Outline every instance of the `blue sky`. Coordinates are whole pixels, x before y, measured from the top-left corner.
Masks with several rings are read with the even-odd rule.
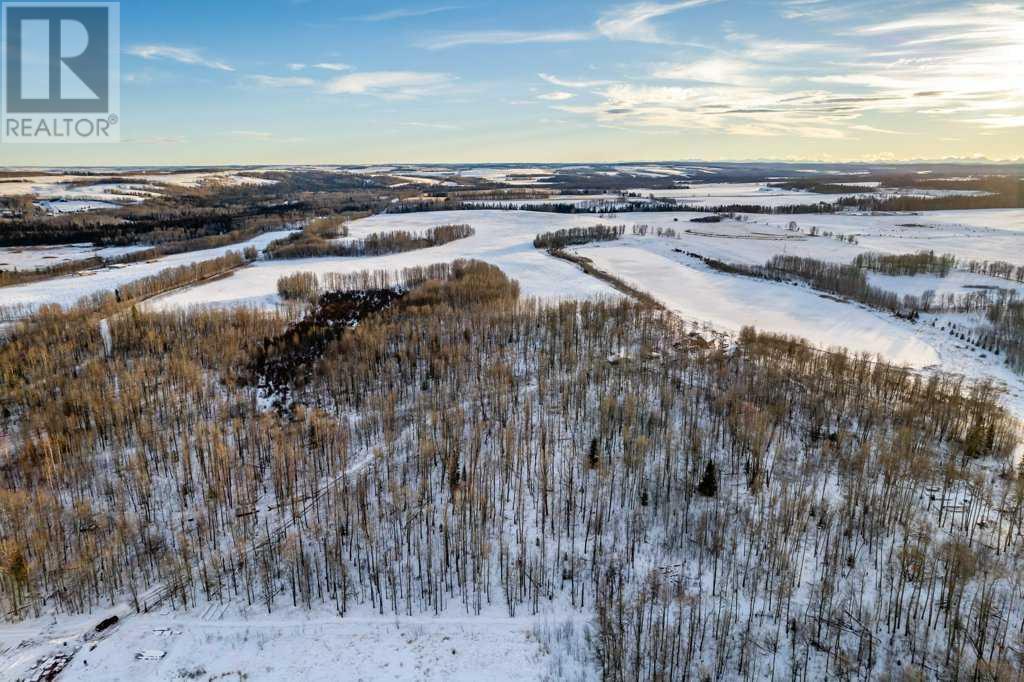
[[[0,164],[108,164],[319,163],[674,160],[896,160],[985,157],[995,159],[1024,158],[1024,1],[978,2],[843,0],[704,0],[625,2],[453,0],[337,3],[329,0],[130,0],[121,3],[123,143],[117,145],[4,146]]]

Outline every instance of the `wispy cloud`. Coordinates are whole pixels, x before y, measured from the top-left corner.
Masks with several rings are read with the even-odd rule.
[[[511,30],[490,30],[472,31],[444,34],[419,42],[418,47],[435,50],[472,45],[506,45],[579,42],[602,37],[609,39],[653,43],[667,42],[657,31],[651,20],[686,9],[718,2],[722,0],[684,0],[670,3],[644,2],[622,6],[606,12],[599,17],[591,30],[555,30],[533,31]]]
[[[287,67],[289,70],[297,72],[312,68],[336,72],[340,72],[353,70],[353,67],[345,63],[329,62],[323,62],[310,65],[303,63],[296,63],[288,64]]]
[[[783,0],[781,3],[783,16],[789,19],[805,19],[817,21],[833,21],[849,18],[855,10],[851,9],[850,2],[831,0]]]
[[[610,84],[587,83],[599,100],[595,103],[553,102],[554,109],[589,116],[601,124],[621,128],[687,129],[750,136],[781,136],[838,139],[870,135],[913,135],[908,132],[865,123],[868,115],[935,117],[996,132],[1024,127],[1024,82],[1017,77],[1024,48],[1024,4],[987,4],[953,7],[945,11],[910,12],[831,35],[830,42],[792,41],[727,31],[725,41],[703,55],[648,67],[648,73]],[[691,3],[642,3],[602,16],[603,34],[648,42],[665,42],[650,21]],[[790,0],[783,3],[793,14],[813,12],[816,20],[840,4],[822,0]],[[569,89],[568,82],[542,74],[542,80]]]
[[[849,126],[850,129],[861,132],[875,133],[887,135],[907,135],[908,133],[890,129],[881,128],[874,126],[863,124]]]
[[[311,87],[317,84],[313,78],[294,76],[287,77],[263,75],[251,75],[246,78],[253,83],[259,86],[271,88],[288,88]]]
[[[138,45],[130,47],[125,51],[129,54],[148,60],[167,60],[189,65],[194,65],[227,72],[236,71],[233,67],[223,62],[204,57],[199,50],[187,48],[164,45],[148,44],[150,45]]]
[[[982,126],[986,128],[997,129],[1024,128],[1024,114],[1020,115],[994,115],[971,120],[970,122]]]
[[[552,43],[565,43],[583,41],[592,38],[591,34],[583,32],[568,31],[470,31],[466,32],[446,34],[422,41],[418,45],[426,49],[437,50],[470,45],[506,45]]]
[[[783,17],[793,20],[805,20],[817,22],[845,22],[879,14],[881,10],[891,11],[893,7],[891,0],[781,0],[780,5]],[[937,0],[924,0],[924,2],[934,5]],[[908,8],[915,0],[906,0]],[[916,0],[915,4],[922,4],[921,0]]]
[[[440,6],[428,8],[399,8],[360,17],[361,20],[371,22],[381,22],[409,18],[414,18],[458,10],[461,6]]]
[[[313,68],[337,72],[346,71],[350,71],[353,67],[347,64],[341,63],[330,63],[322,62],[313,65]]]
[[[1014,14],[1020,15],[1021,6],[1003,3],[969,5],[959,10],[945,9],[941,11],[918,14],[895,20],[859,27],[855,32],[861,34],[882,34],[903,33],[931,29],[942,29],[957,28],[962,36],[964,29],[979,27],[998,29],[1004,25],[1002,19],[1012,19]]]
[[[685,80],[726,85],[739,85],[751,83],[754,79],[753,71],[757,68],[746,60],[723,56],[697,60],[688,63],[663,65],[657,68],[653,74],[655,78],[666,80]]]
[[[546,82],[557,87],[577,89],[582,89],[599,87],[611,84],[606,80],[574,80],[562,79],[552,75],[540,72],[539,77]]]
[[[323,89],[327,94],[371,95],[389,99],[411,99],[436,93],[457,80],[451,74],[409,71],[378,71],[350,74],[330,81],[324,85]]]
[[[602,15],[596,23],[596,29],[602,35],[613,40],[625,40],[650,43],[661,43],[668,42],[658,31],[652,20],[683,10],[713,3],[719,0],[685,0],[678,2],[665,3],[649,2],[642,2],[613,9]]]
[[[857,103],[837,100],[828,93],[811,91],[782,94],[755,87],[736,88],[729,86],[710,85],[691,87],[619,83],[604,89],[600,94],[603,100],[594,106],[559,105],[560,110],[594,116],[599,123],[632,127],[701,130],[748,136],[789,136],[822,139],[838,139],[846,136],[842,124],[858,116]]]
[[[894,38],[898,38],[894,55],[887,52],[875,55],[868,49],[864,58],[845,65],[844,71],[821,77],[818,82],[830,85],[843,85],[883,95],[893,100],[890,109],[939,115],[999,111],[1003,115],[1024,115],[1024,81],[1020,77],[1021,56],[1024,52],[1024,5],[996,4],[975,4],[960,9],[914,14],[882,23],[863,25],[853,32],[862,40],[881,40],[892,51]]]
[[[353,73],[324,80],[305,76],[279,76],[258,74],[245,76],[248,82],[254,85],[267,88],[300,88],[332,95],[368,95],[395,100],[412,99],[440,92],[457,80],[455,76],[445,73],[410,71],[377,71]],[[336,72],[352,68],[342,64],[318,64],[306,67]]]
[[[572,93],[560,91],[538,95],[538,99],[546,101],[554,101],[552,102],[566,101],[574,98],[576,96]]]

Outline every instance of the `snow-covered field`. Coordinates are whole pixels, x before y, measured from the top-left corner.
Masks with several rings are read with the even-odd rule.
[[[986,194],[981,192],[954,190],[932,190],[884,188],[875,183],[850,184],[849,194],[823,194],[800,190],[790,190],[773,187],[768,183],[710,183],[706,184],[696,184],[684,189],[660,190],[639,188],[628,191],[648,195],[653,195],[659,198],[671,198],[686,206],[712,207],[726,205],[753,205],[775,208],[805,204],[834,203],[843,197],[893,196],[938,197],[957,195],[972,196]]]
[[[657,197],[674,199],[682,205],[696,207],[710,207],[735,204],[752,206],[775,207],[822,203],[832,203],[838,199],[840,195],[825,195],[802,191],[773,188],[766,183],[710,183],[708,184],[697,184],[685,189],[663,190],[654,190],[641,188],[629,191],[647,195],[652,194]],[[851,195],[856,195],[857,191],[851,191]]]
[[[326,258],[260,262],[238,273],[229,281],[214,282],[153,301],[155,305],[170,306],[201,304],[227,305],[277,303],[276,282],[282,276],[304,271],[320,273],[337,272],[343,273],[382,269],[393,270],[466,258],[478,259],[494,264],[519,281],[526,295],[548,298],[613,294],[611,288],[579,271],[575,266],[555,259],[534,248],[532,242],[537,234],[553,230],[602,224],[610,225],[658,223],[681,230],[691,227],[688,219],[702,215],[697,213],[629,214],[606,216],[552,214],[523,211],[483,210],[379,215],[350,224],[350,235],[357,238],[376,232],[403,230],[421,231],[443,224],[471,224],[476,230],[475,236],[435,248],[374,258]],[[745,253],[744,261],[762,263],[783,248],[783,244],[750,239],[735,239],[693,236],[689,242],[716,257],[733,260],[733,251]],[[820,251],[847,251],[851,260],[859,252],[834,240],[808,238],[806,243]],[[750,235],[748,226],[738,223],[728,227],[742,235]],[[790,235],[783,230],[771,229],[772,238],[782,239]],[[693,225],[704,230],[709,226]]]
[[[1018,296],[1024,297],[1024,284],[963,271],[953,271],[946,278],[935,275],[920,275],[912,277],[893,276],[876,273],[868,273],[870,285],[902,295],[920,296],[927,291],[932,291],[939,296],[950,294],[966,294],[983,290],[992,290],[997,289],[1018,291]]]
[[[125,181],[72,186],[72,183],[88,182],[95,176],[64,174],[27,175],[22,178],[13,178],[0,182],[0,196],[34,195],[40,200],[39,205],[49,212],[74,212],[114,207],[120,204],[138,203],[161,194],[161,185],[194,188],[210,185],[256,185],[273,184],[275,181],[241,175],[241,171],[220,171],[138,174],[118,176]]]
[[[0,292],[0,299],[3,305],[19,305],[36,306],[53,303],[72,304],[84,297],[103,291],[110,291],[130,282],[159,273],[164,270],[220,257],[230,250],[240,252],[250,246],[262,250],[271,242],[291,234],[292,229],[266,233],[246,242],[228,246],[167,256],[151,262],[143,262],[100,270],[23,285],[3,288]]]
[[[88,179],[83,176],[47,174],[43,175],[27,175],[22,178],[16,178],[6,179],[0,183],[0,196],[14,196],[30,194],[34,194],[42,198],[48,198],[52,196],[68,183]]]
[[[103,209],[118,208],[119,205],[103,201],[91,200],[70,200],[60,199],[58,200],[49,200],[38,202],[39,207],[51,214],[77,213],[86,211]]]
[[[458,259],[477,259],[496,265],[519,282],[525,295],[551,299],[616,295],[612,288],[580,271],[576,266],[553,258],[533,247],[532,242],[537,233],[546,230],[551,221],[546,215],[528,212],[466,211],[375,216],[349,224],[351,238],[359,238],[374,233],[404,229],[420,232],[439,225],[469,223],[477,229],[474,236],[434,248],[379,257],[353,258],[323,258],[259,262],[237,273],[231,279],[207,284],[154,300],[153,306],[168,307],[197,304],[228,305],[248,304],[273,305],[278,302],[276,284],[280,277],[298,272],[349,273],[371,270],[398,271],[409,267],[449,262]],[[586,216],[565,216],[570,224],[581,226],[594,224],[593,218]]]
[[[1024,209],[996,209],[972,211],[940,211],[912,214],[861,215],[853,214],[791,215],[748,215],[751,221],[763,226],[784,228],[791,222],[796,223],[805,233],[812,227],[838,234],[855,236],[862,249],[890,253],[910,253],[923,250],[954,254],[963,259],[969,259],[1012,262],[1016,265],[1024,265],[1024,250],[1021,243],[1021,234],[1024,230]]]
[[[60,628],[36,621],[0,630],[0,680],[23,676],[40,657],[80,649],[60,679],[105,682],[147,680],[217,679],[334,681],[339,679],[455,682],[538,680],[545,669],[544,654],[532,631],[539,619],[449,614],[439,617],[387,618],[368,612],[356,612],[339,619],[336,614],[277,609],[272,617],[258,606],[252,608],[231,604],[202,606],[188,612],[172,611],[135,615],[122,608],[118,613],[129,616],[99,638],[91,632],[103,616],[63,619]]]
[[[676,201],[682,209],[731,205],[760,206],[773,208],[818,203],[834,203],[841,195],[825,195],[802,191],[773,188],[766,183],[710,183],[696,184],[688,188],[670,189],[652,189],[640,187],[624,190],[624,194],[639,195],[631,198],[618,193],[597,194],[585,196],[573,195],[558,196],[542,199],[529,199],[503,203],[525,206],[531,206],[555,203],[573,203],[580,207],[597,201],[618,202],[639,202],[648,200],[652,196],[660,200]],[[850,196],[860,195],[857,190],[851,189]],[[652,177],[658,177],[648,173]]]
[[[273,185],[277,181],[243,175],[244,171],[229,170],[211,172],[207,171],[195,172],[160,173],[146,174],[128,177],[129,180],[144,180],[154,183],[191,188],[219,184],[235,186],[248,185]]]
[[[517,211],[480,210],[379,215],[350,224],[352,238],[396,230],[421,231],[444,224],[471,224],[477,234],[440,247],[380,257],[259,261],[232,276],[158,297],[148,304],[159,309],[187,306],[278,305],[277,280],[295,272],[336,273],[400,269],[466,258],[492,263],[520,282],[524,295],[550,300],[618,296],[613,288],[572,265],[533,248],[532,240],[541,232],[600,224],[627,226],[627,238],[611,247],[607,244],[580,250],[602,268],[649,293],[688,320],[710,324],[729,333],[751,324],[762,330],[803,336],[821,347],[843,346],[917,367],[939,365],[980,377],[1000,369],[989,362],[965,361],[970,348],[958,348],[942,336],[931,337],[920,328],[873,311],[827,299],[807,289],[733,277],[708,270],[675,249],[727,262],[761,265],[779,253],[847,263],[863,252],[906,253],[924,250],[955,254],[960,259],[1005,260],[1024,265],[1021,233],[1024,229],[1024,210],[966,211],[892,215],[752,215],[720,223],[691,223],[691,219],[705,214],[684,212],[572,215]],[[4,304],[70,303],[96,291],[107,290],[167,268],[208,259],[251,245],[261,248],[288,233],[279,231],[233,247],[177,255],[146,263],[4,289]],[[872,276],[872,283],[899,294],[968,293],[981,287],[1022,288],[1007,281],[955,272],[950,278]],[[678,238],[631,237],[632,226],[648,225],[648,232],[673,229]],[[855,236],[856,244],[819,234],[825,231]],[[1004,382],[1020,394],[1019,380],[1010,374]]]
[[[594,225],[641,225],[677,231],[679,239],[642,239],[635,242],[664,255],[676,248],[728,262],[763,264],[776,254],[790,254],[849,264],[857,254],[873,250],[891,253],[904,253],[925,247],[899,231],[920,232],[922,228],[896,228],[892,225],[919,217],[842,216],[837,222],[863,235],[857,245],[831,238],[786,230],[790,216],[751,216],[749,222],[731,221],[715,224],[690,223],[699,213],[632,213],[603,216],[552,214],[521,211],[458,211],[374,216],[351,224],[352,237],[402,229],[420,231],[442,224],[471,224],[477,235],[441,247],[374,258],[327,258],[260,262],[227,280],[213,282],[158,299],[153,304],[168,307],[197,304],[229,305],[277,303],[276,282],[281,276],[303,271],[321,273],[384,269],[393,270],[469,257],[490,262],[520,281],[526,295],[548,298],[607,295],[613,290],[569,265],[533,248],[532,239],[541,232]],[[790,299],[796,294],[768,296],[751,308],[733,310],[734,319],[714,318],[732,329],[758,322],[750,313],[761,311],[760,320],[771,323],[762,328],[790,333],[805,332],[823,345],[850,345],[850,341],[840,329],[825,324],[823,319],[798,325],[802,305]],[[945,228],[952,252],[963,258],[979,258],[990,252],[1003,252],[1019,243],[1020,237],[1008,231],[976,228]],[[878,353],[895,352],[883,333],[867,331],[859,336],[858,349]],[[947,285],[960,291],[967,285],[1007,286],[1005,281],[982,277],[952,279]],[[935,288],[933,282],[904,280],[890,283],[900,291]],[[726,293],[731,277],[721,280],[722,290],[706,304],[713,308],[739,292]],[[919,365],[929,365],[934,358],[926,353]],[[695,319],[713,319],[695,309]],[[893,359],[909,357],[902,350]],[[745,289],[762,289],[763,282]],[[813,335],[813,328],[830,330]],[[665,280],[653,277],[652,285]],[[771,310],[777,310],[779,317],[771,317]]]
[[[90,244],[73,244],[71,245],[15,247],[0,247],[0,270],[22,270],[37,269],[71,261],[82,260],[95,257],[114,258],[147,248],[140,246],[96,248]]]
[[[847,263],[864,251],[903,253],[929,248],[970,259],[1024,258],[1019,233],[1013,232],[1024,211],[993,211],[891,216],[820,215],[808,216],[748,216],[746,220],[707,224],[690,222],[698,213],[631,213],[605,216],[550,214],[524,211],[463,211],[374,216],[351,224],[352,238],[401,229],[419,231],[438,225],[468,223],[476,229],[475,236],[435,248],[373,258],[327,258],[257,262],[232,276],[155,299],[150,305],[161,308],[194,305],[277,305],[277,279],[296,272],[349,273],[367,270],[392,270],[468,258],[491,262],[519,281],[525,295],[549,299],[617,295],[610,286],[533,247],[532,239],[541,232],[599,224],[637,226],[676,230],[678,239],[628,237],[611,249],[606,245],[586,250],[602,268],[653,294],[684,317],[735,332],[745,325],[802,336],[823,347],[844,346],[920,367],[938,363],[935,349],[916,338],[906,324],[854,306],[825,299],[808,290],[726,276],[706,270],[674,250],[687,251],[728,262],[762,264],[778,253]],[[228,249],[217,249],[166,258],[154,263],[6,289],[4,296],[11,303],[69,302],[95,291],[111,288],[168,267],[215,257]],[[1006,281],[958,273],[950,278],[876,278],[876,283],[899,293],[945,292],[968,293],[971,287],[1011,285]],[[811,226],[857,236],[858,244],[808,234]],[[282,234],[276,232],[249,242],[261,248]],[[787,229],[791,220],[801,226],[801,233]],[[928,227],[900,227],[927,221]]]
[[[401,229],[420,231],[439,225],[466,223],[476,228],[476,236],[440,247],[376,258],[330,258],[259,262],[236,273],[233,277],[174,292],[149,303],[159,309],[196,305],[278,305],[276,282],[281,276],[298,272],[343,273],[382,269],[393,270],[469,257],[492,263],[520,282],[524,294],[549,299],[616,295],[613,289],[570,265],[533,248],[532,239],[541,232],[599,224],[627,226],[627,238],[617,243],[579,249],[600,267],[644,290],[689,321],[709,324],[730,333],[750,324],[764,331],[803,336],[822,348],[841,346],[919,368],[936,366],[977,379],[994,377],[1007,387],[1011,409],[1024,418],[1024,381],[990,358],[981,358],[976,349],[924,324],[915,325],[861,307],[824,298],[809,289],[735,277],[713,272],[674,249],[724,261],[760,265],[776,254],[798,255],[847,264],[862,252],[907,253],[931,247],[969,259],[1024,258],[1019,235],[1008,229],[1024,212],[961,212],[938,215],[933,228],[899,228],[900,223],[923,222],[922,216],[808,216],[749,216],[749,221],[731,221],[715,224],[689,223],[698,213],[634,213],[604,216],[552,214],[523,211],[459,211],[375,216],[351,224],[352,237]],[[941,283],[934,278],[876,278],[897,293],[949,292],[967,293],[977,286],[1013,287],[1005,280],[958,273]],[[830,229],[842,226],[858,234],[858,245],[805,232],[811,224]],[[678,239],[630,236],[632,225],[677,230]],[[941,247],[917,235],[943,233]],[[799,234],[786,229],[791,219],[803,224],[805,231]]]
[[[528,185],[537,184],[540,179],[549,177],[554,173],[554,169],[548,168],[516,168],[510,169],[498,167],[494,168],[478,168],[459,171],[458,175],[466,177],[483,179],[495,182],[501,182],[514,185]]]
[[[589,259],[599,268],[650,294],[685,319],[707,323],[711,327],[734,333],[746,325],[805,338],[819,347],[845,347],[856,353],[879,354],[894,362],[920,368],[938,364],[939,356],[930,345],[918,339],[910,327],[882,314],[820,295],[811,289],[717,273],[696,260],[672,251],[673,241],[647,238],[628,238],[612,244],[597,244],[575,249],[578,254]]]
[[[677,251],[677,240],[629,237],[614,243],[592,244],[572,250],[589,259],[599,268],[644,291],[683,318],[732,333],[749,324],[760,330],[799,336],[822,348],[842,346],[856,352],[864,352],[915,368],[936,368],[977,380],[992,379],[1005,388],[1007,408],[1024,421],[1024,379],[984,351],[949,334],[944,328],[951,320],[970,328],[980,322],[963,316],[927,316],[916,325],[854,303],[843,303],[808,288],[722,274]],[[909,277],[871,276],[872,283],[897,293],[918,295],[928,290],[944,293],[970,294],[970,286],[999,286],[1024,292],[1024,286],[984,276],[955,272],[945,279],[928,276]]]

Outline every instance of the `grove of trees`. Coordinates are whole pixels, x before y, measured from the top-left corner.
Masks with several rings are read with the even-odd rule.
[[[392,287],[392,304],[326,336],[315,329],[332,323],[324,308],[297,322],[264,310],[146,312],[126,301],[47,310],[19,323],[0,347],[0,429],[11,433],[10,447],[0,454],[0,608],[8,622],[52,612],[79,615],[128,598],[140,611],[159,601],[179,609],[228,600],[273,612],[284,606],[346,614],[358,604],[386,615],[466,613],[499,607],[512,617],[550,611],[583,615],[589,622],[581,636],[589,665],[607,680],[739,678],[846,679],[911,678],[1012,679],[1024,653],[1024,478],[1012,456],[1020,435],[994,384],[939,374],[925,376],[863,356],[819,352],[798,341],[745,330],[734,345],[690,343],[692,331],[668,313],[627,301],[542,303],[520,297],[518,286],[491,265],[460,262],[414,273],[347,276],[332,282],[342,294],[370,284]],[[260,368],[299,347],[306,351],[291,378],[287,402],[268,410]]]

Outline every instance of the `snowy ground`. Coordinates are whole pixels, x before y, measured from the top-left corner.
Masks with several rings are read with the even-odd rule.
[[[72,244],[72,245],[16,247],[0,247],[0,270],[26,270],[43,268],[57,264],[96,257],[114,258],[147,248],[141,246],[96,248],[90,244]]]
[[[606,244],[593,250],[600,266],[658,297],[688,319],[711,322],[729,332],[751,324],[765,330],[800,335],[823,347],[844,346],[920,367],[938,363],[937,351],[905,328],[905,324],[854,306],[831,301],[807,290],[712,273],[674,250],[689,251],[728,262],[760,264],[781,253],[848,263],[859,253],[872,250],[901,254],[932,246],[940,253],[951,252],[962,258],[1018,258],[1024,263],[1019,234],[1013,231],[1024,211],[986,211],[894,216],[749,216],[747,220],[710,224],[689,222],[697,213],[634,213],[602,216],[551,214],[522,211],[462,211],[373,216],[350,225],[352,238],[400,229],[419,231],[439,225],[469,223],[477,230],[473,237],[430,249],[373,258],[328,258],[258,262],[228,278],[172,293],[151,303],[159,309],[191,305],[277,305],[276,283],[281,276],[297,272],[344,273],[381,269],[394,270],[473,257],[496,265],[521,283],[525,295],[551,299],[616,295],[609,286],[533,247],[532,240],[539,232],[594,225],[641,225],[677,231],[678,239],[628,238],[609,251]],[[161,259],[159,263],[101,272],[87,278],[73,277],[5,290],[9,303],[63,302],[173,266],[213,258],[228,249],[217,249]],[[958,274],[942,282],[932,278],[876,278],[877,282],[898,293],[920,293],[926,290],[967,292],[969,286],[1012,286],[1003,280]],[[808,234],[810,225],[858,234],[858,244]],[[259,247],[282,235],[273,233],[250,242]],[[801,233],[787,229],[791,219],[807,229]],[[899,227],[929,221],[930,227]]]
[[[38,621],[0,628],[0,675],[3,680],[24,676],[39,659],[61,652],[76,653],[60,679],[107,681],[221,679],[273,680],[334,681],[343,670],[345,680],[380,680],[417,681],[538,680],[545,669],[543,652],[532,631],[538,619],[452,613],[438,618],[423,616],[408,618],[381,617],[371,612],[355,612],[342,618],[330,612],[277,609],[271,617],[260,607],[213,604],[187,612],[171,611],[138,615],[120,609],[123,621],[98,637],[93,631],[103,614],[85,618],[62,618],[60,626]]]
[[[843,220],[857,224],[862,234],[877,234],[874,247],[843,242],[836,239],[787,231],[788,216],[770,217],[767,223],[730,221],[716,224],[690,223],[699,213],[635,213],[603,216],[551,214],[522,211],[459,211],[374,216],[351,224],[352,237],[401,229],[420,231],[437,225],[467,223],[476,228],[476,236],[440,247],[377,258],[329,258],[260,262],[227,280],[214,282],[159,298],[155,305],[168,307],[197,304],[229,305],[246,304],[272,305],[277,303],[276,283],[281,276],[303,271],[321,273],[384,269],[393,270],[472,257],[495,264],[520,282],[526,295],[550,298],[612,294],[611,289],[569,265],[533,248],[532,239],[541,232],[594,225],[644,225],[677,231],[679,239],[645,239],[635,242],[664,256],[677,248],[728,262],[762,264],[778,253],[850,263],[857,254],[876,249],[893,253],[912,251],[905,238],[891,236],[891,221],[905,221],[909,218],[853,216]],[[907,359],[908,352],[896,348],[915,348],[885,338],[886,328],[865,319],[852,339],[827,319],[830,313],[799,323],[804,308],[806,292],[783,295],[768,287],[775,294],[761,296],[757,305],[741,309],[721,305],[720,301],[751,295],[767,283],[741,287],[744,291],[729,292],[735,278],[722,278],[690,283],[705,288],[704,306],[721,309],[718,316],[704,314],[710,311],[698,308],[691,317],[702,320],[716,319],[731,329],[767,321],[764,329],[804,334],[824,345],[844,345],[874,353],[894,352],[892,359]],[[984,251],[1019,247],[1020,237],[1009,231],[974,228],[946,228],[958,256],[972,259]],[[959,277],[948,284],[960,291],[967,284],[1006,286],[1006,281],[982,277]],[[936,288],[933,281],[893,278],[893,289]],[[935,358],[926,352],[916,366],[932,364]],[[664,285],[665,277],[652,277],[651,288]],[[693,278],[692,267],[682,272]],[[958,239],[957,234],[970,234],[970,238]],[[611,266],[612,274],[624,274]],[[636,281],[645,289],[643,278]]]
[[[652,196],[660,200],[673,200],[680,204],[680,208],[713,207],[727,205],[778,207],[822,203],[834,203],[841,195],[825,195],[796,190],[784,190],[770,187],[767,183],[709,183],[678,189],[651,189],[639,187],[622,191],[626,194],[639,195],[631,198],[616,192],[584,196],[576,195],[557,196],[543,199],[530,199],[499,203],[521,206],[532,206],[556,203],[571,203],[582,207],[599,201],[614,202],[637,202],[646,201]],[[480,201],[471,203],[487,204],[496,202]],[[858,195],[857,190],[851,189],[850,195]]]
[[[263,234],[249,241],[229,246],[173,255],[151,261],[85,272],[81,274],[1,289],[0,296],[3,305],[20,305],[37,306],[50,303],[73,304],[82,298],[101,291],[110,291],[125,284],[160,272],[167,269],[220,257],[229,251],[240,252],[251,246],[261,250],[271,242],[291,234],[292,229]]]
[[[671,198],[684,205],[695,207],[710,207],[726,205],[753,205],[767,207],[776,207],[822,203],[833,203],[839,199],[841,195],[824,195],[805,191],[780,189],[771,187],[766,183],[710,183],[693,185],[686,189],[663,190],[637,189],[629,191],[647,195],[652,194],[659,198]],[[850,195],[857,195],[856,190],[851,190]]]
[[[939,296],[950,294],[966,294],[983,290],[992,290],[997,289],[1017,291],[1019,296],[1024,297],[1024,284],[964,271],[953,271],[945,278],[934,275],[920,275],[912,277],[892,276],[869,272],[868,278],[871,285],[901,295],[921,296],[925,291],[933,291]]]
[[[27,175],[21,178],[9,178],[0,183],[0,196],[13,196],[34,194],[42,198],[50,198],[65,188],[67,183],[89,179],[84,176],[46,174],[42,175]]]
[[[1024,211],[1005,212],[945,213],[935,216],[934,228],[898,228],[898,223],[923,222],[922,216],[810,216],[811,220],[831,217],[830,226],[843,225],[861,235],[857,244],[787,230],[788,222],[801,216],[750,216],[751,220],[706,224],[688,222],[699,213],[637,213],[601,216],[553,214],[519,211],[461,211],[376,216],[351,224],[352,237],[400,229],[420,231],[437,225],[467,223],[476,228],[476,235],[441,247],[376,258],[263,261],[237,272],[233,277],[169,294],[149,304],[160,309],[192,305],[277,305],[276,282],[283,275],[306,271],[321,273],[384,269],[390,270],[473,257],[497,265],[521,283],[525,295],[550,298],[616,295],[612,288],[531,246],[536,233],[597,224],[676,229],[678,239],[628,236],[620,242],[582,248],[578,252],[593,259],[598,266],[648,292],[689,321],[711,324],[730,333],[750,324],[764,331],[799,335],[822,347],[844,346],[914,367],[938,367],[977,379],[995,378],[1007,388],[1010,409],[1024,418],[1024,381],[991,358],[982,356],[974,348],[924,324],[915,325],[851,303],[839,303],[805,288],[735,277],[713,272],[674,249],[730,262],[762,264],[777,254],[801,255],[847,264],[864,251],[906,253],[929,247],[913,234],[942,232],[951,252],[962,258],[1024,257],[1019,235],[1009,229]],[[931,277],[875,278],[877,282],[899,293],[922,293],[927,289],[968,293],[968,286],[1015,286],[1004,280],[958,273],[943,282]]]
[[[556,170],[550,168],[477,168],[458,171],[457,175],[516,185],[527,185],[538,184],[538,180],[552,176]]]
[[[357,238],[373,233],[406,229],[419,232],[438,225],[470,223],[477,229],[474,236],[434,248],[380,257],[354,258],[324,258],[259,262],[237,273],[232,279],[207,284],[154,300],[155,307],[171,307],[196,304],[229,305],[247,304],[273,305],[278,302],[276,285],[280,277],[298,272],[349,273],[370,270],[398,271],[409,267],[450,262],[459,258],[484,260],[495,265],[520,282],[524,295],[552,299],[575,297],[587,298],[616,295],[612,288],[582,272],[572,264],[552,258],[531,245],[535,236],[546,229],[551,219],[542,214],[527,212],[467,211],[374,216],[350,224],[350,237]],[[593,216],[567,216],[572,224],[583,226],[594,224]]]
[[[95,176],[64,174],[27,175],[22,178],[13,178],[0,182],[0,196],[34,195],[42,201],[138,203],[148,196],[159,196],[161,185],[195,188],[208,185],[254,185],[273,184],[274,181],[241,175],[241,171],[231,171],[163,173],[120,175],[112,171],[111,175],[123,178],[123,182],[73,186],[72,183],[91,181]]]
[[[512,198],[471,200],[464,203],[473,206],[493,206],[497,205],[503,208],[513,208],[517,209],[526,206],[542,206],[556,204],[571,204],[579,208],[614,202],[623,203],[629,202],[630,199],[615,193],[602,193],[600,194],[576,195],[566,195],[556,194],[548,196],[525,199]],[[632,199],[638,202],[642,199]]]
[[[654,238],[627,238],[614,243],[594,244],[574,249],[577,254],[588,258],[598,267],[647,292],[686,320],[696,321],[726,332],[735,332],[747,324],[762,330],[799,336],[822,348],[842,346],[854,351],[880,355],[891,362],[918,369],[934,368],[979,380],[992,379],[1005,389],[1007,407],[1024,422],[1024,378],[1007,368],[999,359],[943,330],[952,321],[971,328],[981,321],[960,315],[927,316],[916,324],[852,303],[843,303],[807,288],[721,274],[675,250],[677,241]],[[872,277],[872,281],[901,293],[920,293],[928,289],[967,294],[966,285],[983,282],[1012,287],[1008,281],[956,272],[946,280],[932,277]]]
[[[155,183],[192,188],[200,187],[206,185],[215,185],[219,184],[235,186],[248,185],[274,185],[276,181],[242,175],[245,171],[228,170],[211,172],[205,171],[197,172],[155,173],[133,176],[126,179],[145,180]]]
[[[743,326],[752,325],[761,330],[780,331],[803,338],[820,347],[845,347],[856,353],[880,354],[893,362],[921,368],[939,364],[939,355],[929,344],[918,339],[911,328],[886,315],[821,295],[807,288],[717,273],[693,258],[673,252],[674,241],[652,238],[628,238],[615,243],[590,245],[574,250],[580,255],[590,259],[599,268],[650,294],[685,319],[699,321],[726,332],[737,333]]]
[[[38,202],[39,207],[51,214],[78,213],[93,210],[119,208],[119,205],[103,201],[91,200],[49,200]]]
[[[460,258],[474,258],[494,264],[519,281],[526,295],[551,298],[613,294],[611,288],[579,271],[575,266],[555,259],[534,248],[532,242],[537,234],[552,230],[596,225],[641,224],[656,223],[682,231],[691,227],[706,230],[709,226],[690,224],[688,219],[702,215],[697,213],[626,214],[605,216],[552,214],[523,211],[482,210],[379,215],[352,223],[349,228],[352,237],[402,229],[418,231],[445,224],[471,224],[476,230],[475,236],[435,248],[375,258],[327,258],[261,262],[236,274],[231,281],[214,282],[159,299],[160,306],[201,305],[276,304],[276,283],[281,276],[303,271],[322,273],[385,269],[394,270],[449,261]],[[694,250],[726,260],[739,260],[762,263],[788,245],[759,239],[736,239],[687,235],[687,244],[695,246]],[[859,251],[828,238],[802,239],[777,228],[767,228],[771,239],[790,239],[805,246],[812,253],[843,251],[842,260],[851,260]],[[710,226],[727,235],[751,236],[750,228],[740,222],[727,226]]]
[[[911,214],[862,215],[852,214],[794,215],[750,215],[749,220],[762,226],[784,228],[791,222],[795,222],[805,233],[812,227],[838,234],[855,236],[862,249],[890,253],[910,253],[923,250],[956,254],[959,258],[994,261],[1001,260],[1024,266],[1024,250],[1021,243],[1021,234],[1024,230],[1024,209],[996,209],[972,211],[940,211]]]

